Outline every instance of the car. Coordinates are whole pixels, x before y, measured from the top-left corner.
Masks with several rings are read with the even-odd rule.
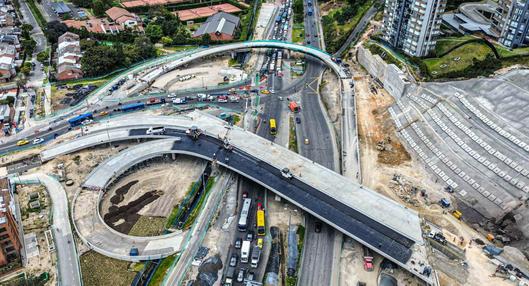
[[[237,262],[238,258],[236,254],[232,254],[229,262],[229,266],[235,267],[237,264]]]
[[[282,176],[288,179],[292,179],[293,177],[293,176],[289,169],[287,168],[283,168],[281,171]]]
[[[109,114],[109,112],[105,111],[103,111],[99,113],[99,116],[105,116]]]
[[[298,117],[297,116],[295,120],[297,124],[300,124],[301,123],[301,119]]]
[[[32,144],[36,145],[41,143],[45,141],[44,140],[43,138],[35,138],[32,143]]]
[[[269,91],[265,89],[260,91],[262,92],[260,93],[265,94],[270,94],[270,91]]]
[[[281,101],[283,101],[283,97],[279,96],[278,99]]]
[[[249,272],[246,279],[249,281],[253,281],[255,277],[255,276],[254,272]]]
[[[261,250],[263,247],[263,242],[264,244],[263,238],[258,238],[256,246],[257,245]]]
[[[246,235],[246,240],[249,241],[253,241],[254,235],[255,234],[251,231],[249,231]]]
[[[248,196],[248,192],[243,192],[242,196],[243,198],[247,198]]]
[[[235,242],[234,246],[236,249],[240,249],[242,244],[242,240],[241,238],[237,238]]]
[[[85,126],[89,125],[93,123],[93,120],[89,119],[85,120],[81,123],[84,127]]]
[[[239,282],[243,282],[244,278],[245,270],[246,269],[242,268],[239,271],[239,272],[237,276],[237,281]]]
[[[168,98],[172,98],[176,97],[176,94],[175,93],[171,93],[167,95]]]
[[[304,144],[307,145],[311,144],[310,143],[309,139],[307,138],[304,139]]]
[[[275,94],[275,90],[273,89],[271,89],[270,92],[271,94]]]
[[[322,224],[320,221],[316,221],[315,224],[315,231],[316,233],[320,233],[321,232]]]
[[[27,144],[30,142],[26,139],[21,139],[23,140],[19,140],[16,144],[18,146],[22,146]]]

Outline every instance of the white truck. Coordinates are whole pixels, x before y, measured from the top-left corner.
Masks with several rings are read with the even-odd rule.
[[[250,255],[250,250],[251,242],[246,240],[244,241],[243,241],[241,249],[241,263],[248,263]]]
[[[257,268],[259,263],[261,253],[261,249],[257,246],[254,246],[251,257],[251,267],[253,268]]]
[[[161,127],[150,127],[146,132],[147,135],[163,135],[165,132],[166,131],[164,127],[160,126]]]

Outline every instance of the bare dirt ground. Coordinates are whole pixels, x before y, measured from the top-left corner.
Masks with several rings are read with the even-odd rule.
[[[108,191],[103,198],[101,207],[103,215],[108,212],[108,208],[112,205],[111,200],[116,194],[116,190],[132,182],[137,181],[128,191],[115,206],[123,206],[138,198],[148,191],[161,191],[163,194],[155,201],[141,209],[138,213],[143,216],[167,217],[175,205],[182,200],[192,183],[196,181],[205,166],[203,161],[194,159],[186,156],[178,156],[176,160],[170,163],[162,162],[156,163],[144,168],[139,171],[135,171],[123,178]]]
[[[392,97],[373,83],[363,70],[358,68],[354,71],[355,77],[355,93],[357,101],[357,112],[359,128],[359,138],[361,145],[362,183],[372,189],[408,206],[418,211],[421,217],[442,228],[447,239],[465,252],[465,261],[469,267],[463,267],[463,261],[451,260],[438,251],[429,252],[429,259],[435,269],[438,273],[441,285],[514,285],[500,277],[492,277],[496,268],[485,255],[480,246],[469,242],[476,238],[487,241],[482,235],[441,208],[437,203],[440,198],[449,196],[443,191],[443,187],[435,183],[424,169],[422,164],[409,154],[396,135],[395,127],[387,109],[393,102]],[[364,279],[359,274],[363,271],[360,257],[353,268],[346,266],[356,259],[354,248],[345,244],[342,256],[341,277],[341,285],[355,285],[357,280]],[[393,274],[398,280],[400,285],[417,285],[406,272],[400,271]],[[376,282],[368,279],[367,284]],[[426,197],[420,194],[424,190]],[[458,243],[462,239],[463,243]]]
[[[35,234],[38,251],[38,255],[28,257],[27,264],[24,269],[28,275],[37,276],[44,272],[50,273],[50,279],[45,285],[55,285],[57,282],[57,260],[56,253],[48,250],[48,245],[45,236],[45,231],[50,229],[50,222],[48,218],[50,210],[49,205],[51,203],[45,189],[41,186],[35,185],[19,185],[17,188],[17,198],[21,211],[23,231],[24,229],[24,235]],[[39,211],[30,211],[29,206],[30,200],[39,202],[41,206]],[[38,198],[30,199],[30,194],[38,194]],[[25,253],[30,254],[30,249],[27,249]]]
[[[223,82],[224,76],[220,73],[224,69],[232,69],[228,67],[229,56],[222,56],[208,60],[177,69],[166,74],[160,77],[153,83],[152,87],[163,89],[167,89],[169,91],[175,91],[180,89],[197,88],[211,86],[215,86]],[[178,78],[187,75],[193,75],[196,77],[183,81],[177,81]],[[235,77],[234,80],[240,80],[240,77]],[[243,74],[243,70],[238,73]]]
[[[320,93],[322,97],[322,101],[326,109],[330,119],[334,127],[336,134],[340,134],[341,126],[341,110],[342,108],[340,94],[340,83],[334,73],[331,70],[327,69],[324,73],[322,82],[320,88]]]

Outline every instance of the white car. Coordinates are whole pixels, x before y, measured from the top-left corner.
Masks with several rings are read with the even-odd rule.
[[[168,93],[168,98],[172,98],[176,97],[176,94],[174,93],[170,93],[169,95]]]
[[[35,138],[32,143],[32,144],[36,145],[41,143],[45,141],[44,140],[43,138]]]
[[[93,123],[93,120],[89,119],[85,120],[82,122],[83,127],[84,126],[85,126],[89,125]]]

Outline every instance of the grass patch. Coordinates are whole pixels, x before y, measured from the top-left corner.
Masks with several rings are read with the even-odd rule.
[[[433,78],[441,77],[449,73],[458,72],[463,70],[472,65],[477,61],[483,61],[488,55],[492,53],[491,49],[486,45],[479,43],[470,43],[460,47],[440,58],[432,58],[423,60],[428,70],[428,72]]]
[[[362,3],[357,3],[353,6],[348,4],[339,8],[331,9],[327,15],[322,17],[322,24],[326,50],[331,53],[336,52],[346,41],[349,35],[358,24],[360,20],[363,16],[374,3],[374,0],[363,0]],[[352,13],[352,17],[348,15]]]
[[[293,25],[292,36],[292,42],[295,43],[303,43],[303,42],[305,38],[305,33],[304,24],[302,23],[296,23]]]
[[[149,283],[148,286],[156,286],[161,285],[167,272],[171,266],[172,266],[176,259],[175,255],[164,258],[160,263],[160,264],[153,275],[152,278]],[[112,284],[107,284],[110,285]]]
[[[436,44],[435,53],[436,55],[440,55],[445,53],[456,46],[461,44],[469,40],[472,40],[477,38],[470,35],[465,35],[467,36],[457,37],[449,37],[438,39],[437,43]]]
[[[117,75],[123,72],[126,69],[120,69],[106,75],[94,78],[90,78],[73,80],[57,82],[53,83],[56,85],[58,84],[63,85],[75,85],[79,84],[86,85],[90,84],[93,85],[100,86],[110,80]]]
[[[298,153],[298,149],[296,131],[296,127],[293,116],[292,118],[291,116],[289,119],[289,140],[288,149],[292,151]]]
[[[529,47],[526,47],[518,48],[510,50],[498,44],[495,45],[495,46],[498,51],[498,52],[502,58],[514,57],[519,56],[524,56],[529,55]]]
[[[128,265],[131,263],[110,258],[102,255],[94,251],[90,251],[80,256],[80,262],[82,274],[83,285],[88,286],[113,285],[114,286],[130,286],[137,272],[129,271]]]
[[[164,229],[166,218],[156,217],[141,216],[129,232],[129,235],[136,236],[154,236],[161,235]]]
[[[201,208],[204,203],[206,198],[209,191],[212,187],[215,181],[215,177],[209,177],[207,182],[206,183],[205,191],[202,193],[196,205],[186,220],[184,224],[184,225],[183,229],[187,229],[194,223],[196,218],[201,210]]]
[[[374,55],[379,55],[385,62],[389,64],[393,64],[402,69],[403,65],[403,63],[395,57],[389,52],[380,46],[374,43],[368,43],[364,46]]]

